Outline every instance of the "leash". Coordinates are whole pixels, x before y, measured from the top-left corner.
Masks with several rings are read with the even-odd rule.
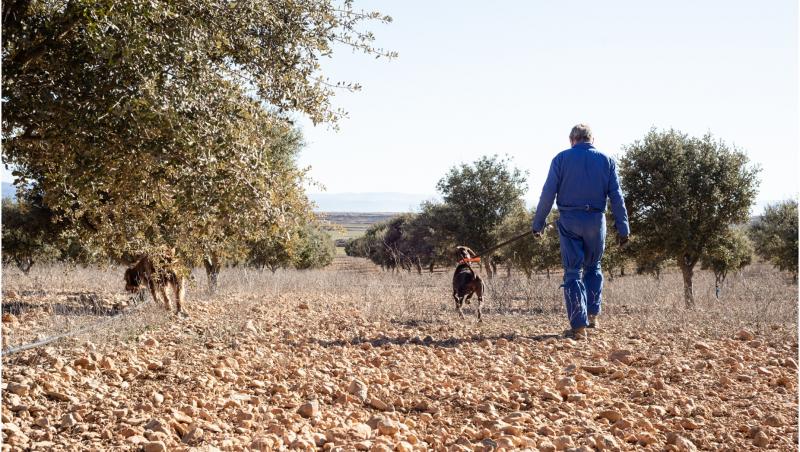
[[[458,265],[466,263],[478,263],[482,261],[480,256],[492,253],[498,249],[501,248],[526,237],[533,234],[533,230],[528,230],[509,239],[484,250],[476,255],[475,257],[462,259],[458,261]],[[552,226],[548,225],[541,231],[544,232]]]
[[[531,230],[529,230],[512,238],[500,243],[478,253],[478,256],[489,254],[494,251],[500,248],[510,244],[528,236],[534,232]]]

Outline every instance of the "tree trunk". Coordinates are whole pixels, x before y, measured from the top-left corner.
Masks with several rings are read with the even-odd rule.
[[[432,273],[434,272],[434,262],[431,262],[429,266],[429,272]]]
[[[549,266],[546,270],[546,274],[548,281],[551,277],[550,270]]]
[[[203,261],[207,276],[208,288],[208,292],[213,295],[216,291],[218,283],[218,276],[220,272],[221,268],[221,264],[219,260],[216,256],[206,256]]]
[[[720,299],[722,284],[724,283],[725,275],[726,277],[725,272],[719,272],[715,271],[714,273],[715,277],[715,295],[716,299]]]
[[[684,284],[684,291],[685,305],[686,309],[694,309],[693,279],[693,266],[687,265],[682,265],[681,268]]]
[[[27,276],[30,272],[31,268],[34,264],[34,260],[31,258],[23,258],[21,259],[15,259],[17,267]]]
[[[415,266],[418,274],[421,275],[422,273],[422,268],[421,263],[419,259],[418,259],[416,260],[415,261]]]
[[[492,279],[493,277],[492,268],[489,257],[488,259],[487,257],[483,262],[485,271],[487,275],[487,279]]]
[[[507,277],[509,278],[511,277],[512,265],[509,263],[507,266]]]

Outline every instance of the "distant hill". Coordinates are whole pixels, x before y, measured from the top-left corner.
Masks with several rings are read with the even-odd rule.
[[[363,213],[394,212],[417,212],[422,201],[438,199],[434,194],[419,194],[388,192],[367,192],[365,193],[311,193],[307,196],[318,205],[315,210],[319,212],[359,212]]]

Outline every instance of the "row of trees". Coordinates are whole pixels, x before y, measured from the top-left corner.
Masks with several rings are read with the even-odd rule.
[[[7,198],[2,199],[3,228],[2,232],[3,264],[15,264],[26,275],[36,263],[60,261],[75,265],[105,264],[114,261],[100,249],[92,249],[78,241],[65,238],[59,230],[59,224],[55,221],[53,212],[48,209]],[[218,275],[224,265],[246,265],[269,270],[274,272],[281,268],[311,269],[325,267],[331,263],[335,255],[335,247],[327,224],[316,219],[289,230],[286,234],[269,233],[259,240],[242,243],[228,251],[223,260],[219,255],[209,254],[202,261],[207,272],[210,290],[215,290]],[[121,260],[125,263],[136,256]]]
[[[212,281],[223,265],[248,261],[274,267],[291,255],[295,265],[308,266],[320,236],[303,187],[307,183],[306,170],[297,166],[297,155],[303,139],[290,120],[292,112],[304,114],[315,122],[335,123],[344,114],[330,105],[336,89],[357,90],[358,84],[329,81],[320,70],[320,59],[331,56],[335,45],[348,46],[370,55],[391,57],[395,55],[373,46],[374,35],[363,28],[367,22],[390,22],[391,17],[354,8],[352,0],[269,1],[263,2],[128,0],[94,0],[58,2],[2,1],[2,158],[13,171],[19,202],[20,219],[30,214],[47,218],[34,232],[18,228],[3,236],[6,253],[14,240],[23,247],[39,241],[54,245],[59,256],[75,246],[95,259],[125,261],[163,249],[173,249],[184,265],[183,270],[204,264]],[[35,259],[25,253],[9,258],[28,268]]]
[[[364,236],[350,241],[345,249],[348,255],[367,257],[377,264],[390,269],[417,267],[420,272],[423,267],[431,268],[436,265],[449,264],[453,258],[454,247],[459,244],[466,245],[478,251],[488,248],[497,242],[497,228],[507,216],[522,206],[522,197],[527,187],[525,173],[511,166],[507,158],[494,156],[481,158],[471,165],[465,164],[452,168],[436,185],[444,200],[442,203],[426,202],[422,204],[420,213],[402,215],[385,222],[374,225],[367,230]],[[491,261],[487,261],[487,271],[492,272]]]
[[[626,267],[631,266],[639,273],[659,274],[667,264],[677,265],[683,275],[686,305],[694,305],[693,275],[697,266],[714,272],[717,282],[717,293],[729,272],[738,271],[751,262],[755,251],[765,260],[797,278],[797,201],[793,200],[768,207],[764,215],[752,223],[748,213],[755,200],[759,170],[751,165],[743,152],[707,135],[698,139],[674,130],[660,131],[653,129],[642,139],[627,147],[619,162],[619,170],[634,238],[625,249],[620,249],[615,240],[616,235],[609,213],[606,251],[602,264],[607,271],[624,275]],[[386,268],[420,269],[452,264],[455,245],[467,245],[479,252],[530,228],[534,212],[524,209],[525,175],[498,157],[484,157],[473,164],[453,167],[437,186],[445,202],[422,204],[419,214],[406,214],[372,226],[364,236],[350,241],[345,249],[348,255],[365,257]],[[522,240],[500,249],[483,259],[490,278],[500,263],[529,274],[559,268],[561,263],[557,231],[552,227],[538,240]],[[555,209],[548,218],[551,224],[557,221],[558,213]]]

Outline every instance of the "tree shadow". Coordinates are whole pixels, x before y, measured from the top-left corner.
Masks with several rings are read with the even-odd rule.
[[[557,334],[543,334],[530,336],[510,334],[488,335],[473,335],[469,337],[450,337],[442,339],[435,339],[429,335],[424,338],[406,336],[390,337],[385,336],[374,338],[355,337],[349,340],[336,340],[330,341],[320,340],[312,341],[324,348],[358,346],[368,343],[374,347],[380,347],[384,345],[416,345],[428,347],[453,348],[463,344],[478,343],[487,340],[491,342],[495,342],[502,339],[512,342],[518,340],[528,340],[540,342],[550,339],[562,339],[564,336]]]
[[[111,305],[107,305],[103,303],[103,298],[95,293],[64,293],[67,297],[67,302],[45,303],[32,303],[20,300],[6,301],[2,301],[2,311],[5,313],[10,313],[18,316],[27,311],[38,309],[48,309],[53,315],[68,316],[116,316],[133,307],[143,301],[144,297],[138,296],[132,296],[125,305],[118,302]]]

